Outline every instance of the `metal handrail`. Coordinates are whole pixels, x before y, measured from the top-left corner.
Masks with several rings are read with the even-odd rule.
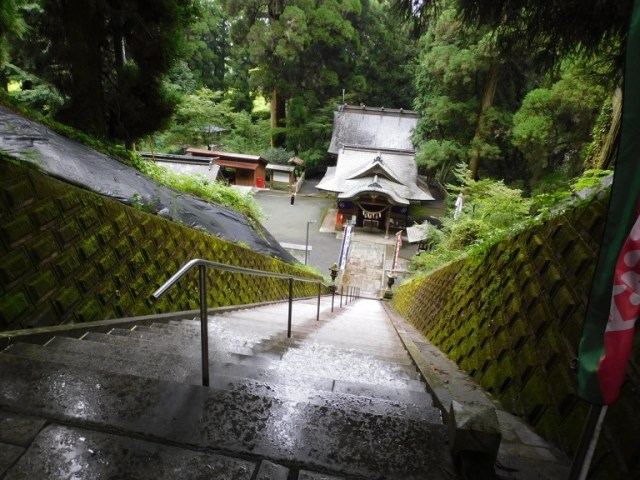
[[[291,338],[293,287],[293,280],[318,284],[317,322],[319,318],[321,290],[323,284],[322,280],[271,272],[218,263],[202,259],[193,259],[183,265],[180,269],[151,295],[154,300],[158,299],[170,288],[174,285],[193,268],[197,266],[199,270],[199,281],[200,303],[202,358],[202,368],[203,386],[209,386],[208,331],[208,315],[206,269],[214,269],[236,273],[240,273],[273,278],[289,279],[289,301],[287,337]]]

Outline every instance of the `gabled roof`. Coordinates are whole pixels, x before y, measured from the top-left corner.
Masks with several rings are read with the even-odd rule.
[[[395,203],[399,205],[407,205],[411,200],[434,200],[430,192],[420,189],[416,183],[417,177],[417,168],[412,151],[388,151],[349,147],[345,147],[340,150],[336,167],[330,167],[322,180],[316,187],[317,189],[336,192],[339,199],[349,199],[365,193],[374,193],[385,194]],[[379,169],[389,175],[377,174],[374,169]],[[381,156],[380,160],[375,160],[377,156]]]
[[[330,146],[328,152],[337,155],[340,149],[348,145],[380,149],[394,149],[415,151],[411,139],[419,117],[417,113],[409,110],[397,109],[374,108],[370,107],[341,105],[334,113],[333,132]]]
[[[385,164],[379,151],[376,156],[371,160],[370,164],[363,166],[360,170],[348,177],[348,179],[353,179],[369,177],[376,175],[381,175],[391,180],[401,184],[405,184],[393,171],[390,165]]]

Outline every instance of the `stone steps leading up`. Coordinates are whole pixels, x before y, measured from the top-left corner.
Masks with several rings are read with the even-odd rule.
[[[261,336],[254,327],[248,337],[244,330],[231,327],[226,331],[227,324],[222,326],[216,323],[216,317],[208,322],[209,328],[209,343],[232,351],[241,352],[251,347],[253,353],[257,354],[262,351],[272,353],[284,353],[298,346],[309,342],[309,334],[301,335],[293,334],[290,339],[286,337],[286,332],[272,332],[266,329]],[[330,345],[334,348],[349,351],[353,354],[360,354],[384,362],[412,366],[406,371],[416,372],[413,364],[402,347],[386,348],[382,345],[376,348],[372,341],[368,342],[338,338],[332,341],[328,333],[321,335],[313,335],[313,345]],[[193,344],[200,341],[200,326],[198,321],[198,325],[190,324],[181,325],[153,324],[148,327],[137,327],[132,331],[166,335],[169,341],[178,345]],[[319,322],[313,329],[309,327],[309,332],[314,333],[325,326]],[[149,339],[155,338],[150,335]]]
[[[453,471],[448,454],[446,429],[444,425],[392,415],[365,413],[342,408],[338,405],[324,406],[164,381],[94,370],[2,354],[0,358],[0,408],[45,419],[54,424],[100,431],[116,432],[120,435],[164,445],[181,445],[237,458],[262,459],[315,471],[334,472],[344,476],[373,479],[450,479]],[[37,458],[36,462],[55,462],[36,445],[7,474],[12,475],[29,466],[28,458]],[[110,462],[110,452],[98,450],[96,458]],[[129,448],[120,444],[114,451]],[[70,451],[68,457],[77,458],[76,453]]]
[[[309,400],[323,396],[341,400],[345,408],[351,400],[355,409],[363,404],[351,396],[367,397],[368,404],[391,402],[386,411],[391,411],[394,406],[402,415],[409,409],[417,407],[431,411],[432,403],[430,397],[424,396],[424,386],[417,382],[407,382],[404,389],[391,388],[362,382],[353,382],[307,375],[283,375],[276,371],[230,363],[210,362],[210,385],[214,387],[260,393],[271,396],[277,391],[286,398],[294,397],[299,399],[303,391]],[[5,350],[5,354],[86,368],[197,385],[201,384],[201,366],[199,356],[182,357],[178,355],[165,355],[156,353],[151,357],[125,345],[117,345],[59,337],[55,337],[45,346],[17,342]]]
[[[401,362],[406,360],[406,352],[396,341],[397,336],[393,330],[369,328],[357,338],[343,338],[340,333],[339,326],[335,326],[333,322],[322,321],[318,322],[313,321],[307,324],[294,326],[291,338],[304,341],[311,335],[315,343],[329,343],[336,346],[360,350],[370,355],[390,357],[394,362]],[[219,317],[213,317],[208,323],[211,328],[223,331],[227,329],[233,331],[235,335],[245,337],[249,343],[257,336],[256,332],[270,333],[272,337],[276,336],[282,338],[286,337],[286,328],[270,328],[259,321],[253,321],[248,325],[241,325],[233,321],[225,321]],[[200,324],[199,320],[185,320],[180,322],[174,321],[168,324],[159,323],[146,327],[144,331],[163,330],[167,332],[188,332],[183,335],[199,336]]]
[[[167,457],[149,468],[147,478],[202,478],[199,462],[212,462],[212,478],[247,478],[253,480],[388,479],[455,478],[447,448],[446,428],[426,389],[389,332],[387,315],[377,301],[361,300],[315,321],[316,303],[306,305],[313,315],[295,321],[297,336],[288,340],[280,328],[287,303],[211,317],[210,322],[210,387],[201,387],[200,324],[190,320],[130,329],[113,329],[109,334],[87,333],[79,339],[56,337],[43,346],[16,342],[0,354],[0,427],[3,413],[31,416],[46,423],[15,458],[20,460],[7,470],[7,478],[40,478],[42,472],[61,472],[80,464],[92,475],[138,476],[138,466],[160,455]],[[45,447],[57,437],[65,440],[46,451]],[[175,459],[181,458],[186,468],[180,471]],[[6,467],[0,461],[0,478]]]

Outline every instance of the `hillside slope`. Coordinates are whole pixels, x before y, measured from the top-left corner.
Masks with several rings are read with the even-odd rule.
[[[229,208],[214,204],[158,184],[135,169],[73,140],[67,138],[40,124],[30,120],[0,105],[0,151],[24,161],[35,164],[47,174],[80,187],[117,200],[132,206],[142,206],[146,211],[197,229],[206,231],[228,241],[245,243],[253,250],[289,263],[296,263],[295,258],[282,248],[272,235],[261,225],[252,226],[243,215]]]

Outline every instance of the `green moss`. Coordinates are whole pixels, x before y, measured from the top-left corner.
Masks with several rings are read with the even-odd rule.
[[[75,316],[78,322],[85,322],[102,319],[103,317],[103,313],[101,307],[97,301],[92,298],[90,298],[81,305],[75,312]]]
[[[58,253],[58,246],[56,240],[51,232],[46,232],[38,236],[32,244],[29,250],[34,259],[37,264],[41,264]]]
[[[34,267],[32,264],[31,260],[24,249],[20,248],[11,251],[0,258],[0,279],[3,285],[8,285],[29,273],[34,271]]]
[[[26,283],[26,287],[31,297],[36,304],[57,288],[58,282],[52,270],[48,269],[43,271],[40,271]]]
[[[59,212],[54,202],[52,201],[48,201],[44,204],[41,204],[31,212],[32,217],[34,221],[39,228],[42,228],[47,225],[54,221],[59,216]]]
[[[8,221],[0,226],[0,237],[9,245],[13,245],[19,242],[23,242],[31,236],[36,231],[28,215],[26,213],[21,215]]]
[[[70,218],[65,220],[56,226],[54,230],[54,233],[60,244],[63,248],[65,248],[73,244],[80,235],[81,231],[77,224],[73,218]]]
[[[96,254],[100,248],[100,246],[96,235],[93,235],[87,238],[86,238],[79,243],[78,248],[81,255],[84,260],[88,260]]]
[[[71,286],[67,286],[57,292],[53,298],[53,303],[57,310],[59,314],[63,315],[67,313],[72,311],[72,307],[82,298],[77,288]]]
[[[27,295],[20,291],[13,292],[3,295],[0,299],[0,316],[3,320],[3,326],[7,327],[17,318],[25,313],[32,307]]]
[[[107,250],[105,251],[103,250],[96,261],[96,264],[103,275],[109,272],[117,263],[117,258],[114,252]]]

